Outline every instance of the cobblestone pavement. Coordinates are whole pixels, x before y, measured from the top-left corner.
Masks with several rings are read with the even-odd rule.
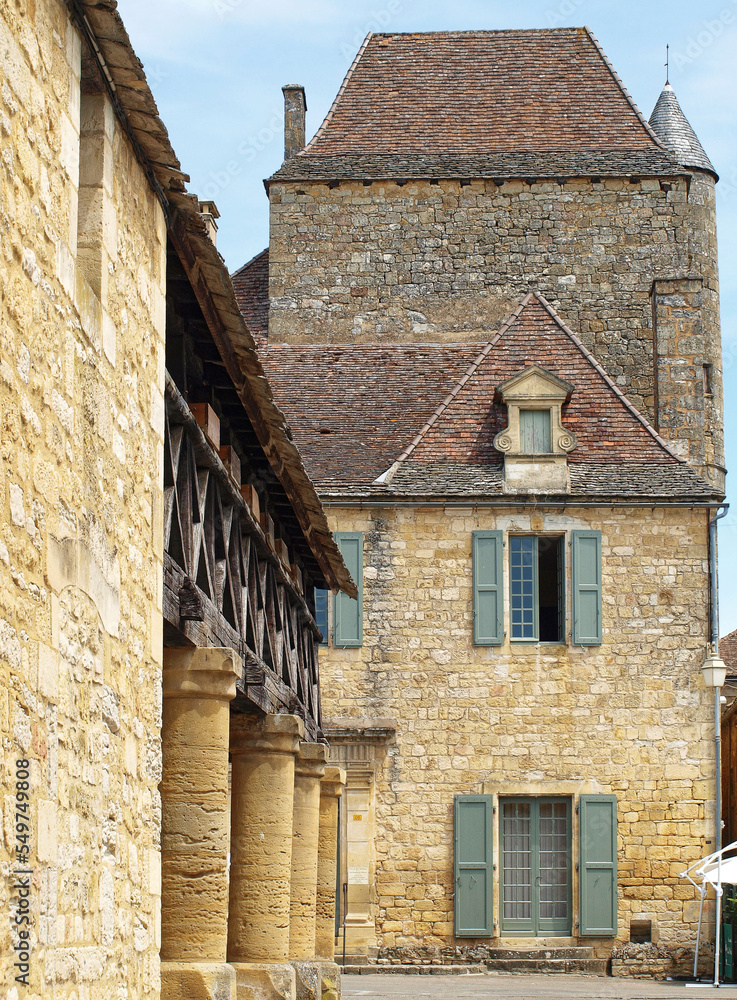
[[[407,974],[343,975],[342,980],[342,995],[345,1000],[446,1000],[559,1000],[673,1000],[697,1000],[703,996],[737,997],[737,985],[727,984],[717,989],[711,986],[688,987],[684,982],[661,982],[567,975],[534,975],[512,976],[480,973],[463,975],[413,975]]]

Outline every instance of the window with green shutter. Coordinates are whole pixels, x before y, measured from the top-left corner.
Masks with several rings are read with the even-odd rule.
[[[579,802],[579,825],[580,841],[579,864],[580,918],[580,933],[584,936],[614,937],[617,933],[617,805],[615,795],[581,795]]]
[[[333,645],[337,647],[354,647],[361,646],[363,637],[362,622],[363,613],[362,602],[363,536],[362,532],[336,532],[335,539],[348,569],[358,589],[358,598],[354,599],[341,592],[335,596],[333,608]]]
[[[598,645],[602,643],[602,583],[601,560],[601,532],[590,531],[573,531],[572,536],[572,585],[573,591],[572,614],[572,640],[574,644],[587,645]]]
[[[459,937],[487,937],[493,934],[493,862],[492,849],[493,827],[493,806],[492,795],[456,795],[454,805],[454,913],[455,935]]]
[[[474,531],[472,542],[473,580],[473,641],[475,645],[501,645],[504,639],[502,574],[503,570],[503,533],[499,531]]]

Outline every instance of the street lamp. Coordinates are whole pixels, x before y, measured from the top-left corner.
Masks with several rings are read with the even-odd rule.
[[[725,683],[727,667],[723,660],[719,656],[711,655],[706,657],[702,669],[705,686],[717,689],[715,692],[716,697],[720,697],[718,691]]]

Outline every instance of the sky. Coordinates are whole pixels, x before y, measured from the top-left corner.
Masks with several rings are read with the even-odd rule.
[[[369,31],[416,31],[589,26],[647,119],[665,82],[666,44],[669,48],[670,80],[682,108],[720,176],[717,203],[728,468],[737,469],[737,127],[737,0],[590,0],[366,0],[119,0],[118,6],[184,170],[192,177],[188,189],[215,201],[220,212],[218,245],[231,273],[268,245],[268,202],[262,181],[281,166],[283,155],[283,84],[303,84],[307,98],[307,138],[311,137],[322,122],[361,43]],[[734,505],[719,525],[720,587],[720,634],[737,629],[737,494],[728,478],[728,502],[734,493]]]

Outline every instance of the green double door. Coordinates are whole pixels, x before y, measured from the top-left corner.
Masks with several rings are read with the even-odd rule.
[[[502,933],[511,936],[569,936],[572,930],[571,829],[571,800],[560,798],[501,798],[500,803],[500,846],[501,850],[500,911]]]

